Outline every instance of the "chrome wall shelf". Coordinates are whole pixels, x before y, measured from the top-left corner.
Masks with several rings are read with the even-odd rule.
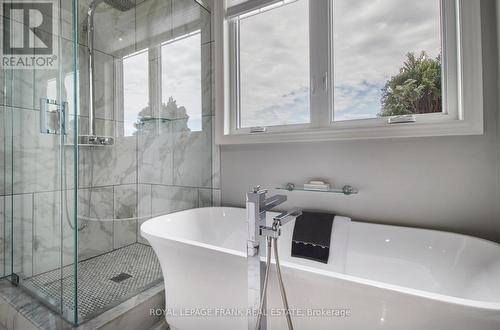
[[[296,184],[290,183],[289,183],[283,187],[277,187],[276,189],[280,190],[295,191],[312,192],[333,193],[338,194],[351,195],[358,194],[359,191],[355,188],[349,185],[346,185],[341,188],[332,188],[328,190],[319,190],[305,189],[302,187],[298,187],[294,185]]]

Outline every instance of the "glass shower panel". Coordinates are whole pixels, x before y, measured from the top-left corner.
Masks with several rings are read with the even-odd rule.
[[[210,13],[193,0],[141,0],[126,2],[111,0],[97,3],[94,18],[94,76],[90,78],[87,15],[90,1],[54,1],[55,11],[47,16],[52,28],[42,25],[36,34],[42,43],[52,40],[56,50],[53,67],[1,68],[0,91],[0,151],[3,156],[0,164],[0,275],[11,275],[12,280],[46,302],[72,323],[79,324],[161,282],[161,270],[153,250],[140,234],[140,225],[149,218],[186,209],[212,205],[214,192],[212,95]],[[110,145],[77,145],[80,136],[89,134],[93,123],[96,135],[114,138]],[[43,51],[34,48],[31,55],[42,56]],[[16,29],[25,29],[23,22],[16,22]],[[91,85],[95,90],[92,104],[90,95]]]
[[[76,264],[76,216],[75,201],[77,182],[77,148],[76,70],[74,20],[75,1],[46,1],[39,3],[14,0],[2,3],[2,34],[4,38],[9,34],[8,43],[3,43],[1,75],[3,96],[0,114],[3,123],[1,132],[3,183],[0,213],[4,214],[3,235],[5,241],[3,254],[4,274],[9,275],[14,283],[26,289],[61,313],[71,322],[76,322],[75,268]]]
[[[79,321],[83,322],[162,281],[161,269],[153,250],[141,236],[140,225],[151,217],[212,204],[212,122],[210,13],[193,0],[140,0],[134,2],[135,6],[119,7],[111,0],[96,7],[94,19],[95,49],[95,121],[97,132],[115,138],[112,146],[79,146],[79,216],[80,221],[78,283]],[[79,33],[86,38],[85,4],[81,3]],[[81,122],[86,121],[87,97],[80,101],[82,112]],[[83,52],[79,62],[80,71],[86,71],[87,60]],[[79,81],[83,92],[85,76]]]

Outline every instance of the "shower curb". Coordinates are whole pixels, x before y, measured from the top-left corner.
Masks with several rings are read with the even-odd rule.
[[[169,328],[162,316],[150,316],[150,309],[164,308],[165,297],[164,283],[160,283],[144,291],[113,308],[76,327],[62,319],[60,315],[47,307],[21,289],[12,285],[8,280],[2,279],[0,283],[0,329],[13,330],[33,330],[37,329],[50,330],[87,330],[140,329],[152,329],[157,330]]]

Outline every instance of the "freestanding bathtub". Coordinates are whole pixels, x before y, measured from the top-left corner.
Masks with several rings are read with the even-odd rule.
[[[500,329],[500,245],[477,238],[438,231],[356,222],[336,216],[332,232],[332,246],[328,265],[290,256],[293,221],[284,227],[279,242],[280,258],[295,330],[344,329],[414,329],[418,330],[475,329]],[[172,329],[189,330],[246,330],[247,276],[245,253],[247,235],[245,209],[231,208],[204,208],[184,211],[152,219],[141,225],[141,233],[151,244],[159,259],[165,279],[166,295],[166,318]],[[287,329],[283,315],[275,271],[273,266],[268,297],[268,330]]]

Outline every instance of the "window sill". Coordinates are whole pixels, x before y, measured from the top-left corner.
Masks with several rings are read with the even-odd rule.
[[[317,129],[305,129],[298,131],[290,132],[275,132],[269,131],[265,133],[250,133],[216,134],[216,143],[220,145],[245,144],[279,143],[288,142],[306,142],[325,141],[358,140],[419,137],[446,136],[475,135],[482,135],[484,132],[482,117],[480,120],[453,120],[429,123],[416,123],[388,124],[369,127],[365,127],[342,125],[344,127],[337,127]],[[222,132],[222,130],[217,129],[217,132]]]

